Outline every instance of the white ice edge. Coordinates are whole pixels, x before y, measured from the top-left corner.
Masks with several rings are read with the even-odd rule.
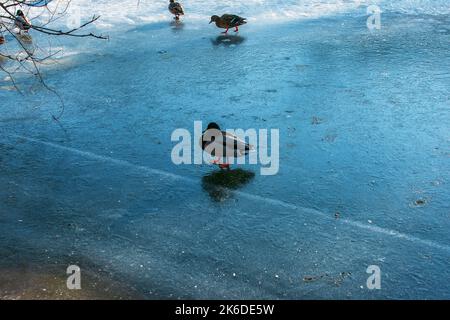
[[[94,153],[65,146],[20,135],[10,134],[3,137],[15,138],[57,149],[97,161],[110,163],[118,166],[131,168],[142,172],[146,174],[163,176],[175,180],[196,184],[200,183],[196,179],[145,166],[137,165],[127,161],[100,155]],[[380,227],[373,224],[367,224],[362,222],[349,219],[339,219],[336,223],[341,223],[364,230],[379,234],[388,236],[408,241],[412,243],[429,247],[443,251],[450,255],[450,245],[440,243],[432,240],[424,239],[408,234],[396,230]],[[298,206],[294,204],[279,200],[240,191],[232,190],[233,193],[249,200],[264,202],[276,206],[280,206],[292,210],[296,210],[316,215],[326,219],[334,219],[331,215],[315,209]]]

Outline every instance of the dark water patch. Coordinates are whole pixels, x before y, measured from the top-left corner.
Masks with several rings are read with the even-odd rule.
[[[227,47],[239,45],[245,42],[246,38],[238,35],[221,35],[213,39],[211,39],[211,43],[215,46],[219,46],[221,45]]]
[[[313,116],[311,122],[312,125],[317,125],[323,123],[324,120],[322,118],[315,116]]]
[[[254,177],[256,173],[241,169],[233,169],[231,170],[223,170],[215,171],[206,175],[202,179],[202,188],[206,191],[213,201],[218,202],[224,201],[232,196],[232,190],[236,190],[244,186],[250,182]]]

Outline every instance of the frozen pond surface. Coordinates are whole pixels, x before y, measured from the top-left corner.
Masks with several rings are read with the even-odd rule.
[[[0,268],[14,268],[17,263],[47,268],[77,264],[102,277],[125,284],[146,298],[283,298],[294,299],[329,298],[450,298],[450,98],[449,16],[383,15],[383,29],[372,33],[366,28],[364,15],[345,15],[275,26],[245,25],[238,37],[220,38],[217,30],[188,24],[176,29],[166,22],[146,25],[112,37],[108,43],[89,42],[72,47],[80,53],[63,62],[56,71],[47,70],[46,79],[63,96],[66,104],[60,127],[50,117],[58,112],[57,98],[33,84],[22,98],[12,91],[1,90],[0,185]],[[174,166],[171,161],[171,133],[176,127],[192,130],[194,120],[216,121],[224,128],[280,128],[280,173],[275,176],[260,176],[258,166],[247,166],[231,174],[240,181],[234,191],[210,186],[212,180],[228,186],[227,177],[218,176],[214,166]],[[366,288],[367,266],[378,265],[382,272],[382,290],[371,291]],[[83,51],[94,44],[99,49]]]

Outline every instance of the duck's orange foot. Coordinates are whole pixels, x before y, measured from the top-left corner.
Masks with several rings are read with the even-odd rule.
[[[230,164],[218,164],[219,168],[222,169],[230,169]]]

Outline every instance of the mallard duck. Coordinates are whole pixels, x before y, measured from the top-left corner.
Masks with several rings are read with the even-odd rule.
[[[243,18],[239,16],[230,14],[225,14],[220,17],[216,15],[212,15],[210,23],[215,22],[216,26],[227,30],[226,31],[222,33],[227,34],[229,28],[235,28],[234,32],[236,32],[240,31],[238,27],[242,25],[247,23],[246,18]]]
[[[20,31],[28,32],[29,30],[32,26],[30,21],[24,14],[22,10],[17,10],[16,16],[15,19],[15,24],[17,28],[19,28]]]
[[[168,8],[171,13],[175,15],[175,17],[174,19],[178,21],[179,20],[179,16],[184,15],[184,11],[180,3],[176,2],[174,1],[176,0],[170,0],[170,3]]]
[[[218,165],[221,169],[228,169],[231,167],[227,162],[227,158],[238,158],[247,155],[249,152],[254,150],[253,146],[240,139],[236,136],[221,130],[217,123],[212,122],[208,124],[207,129],[203,133],[199,142],[203,150],[212,156],[218,158],[211,163]]]

